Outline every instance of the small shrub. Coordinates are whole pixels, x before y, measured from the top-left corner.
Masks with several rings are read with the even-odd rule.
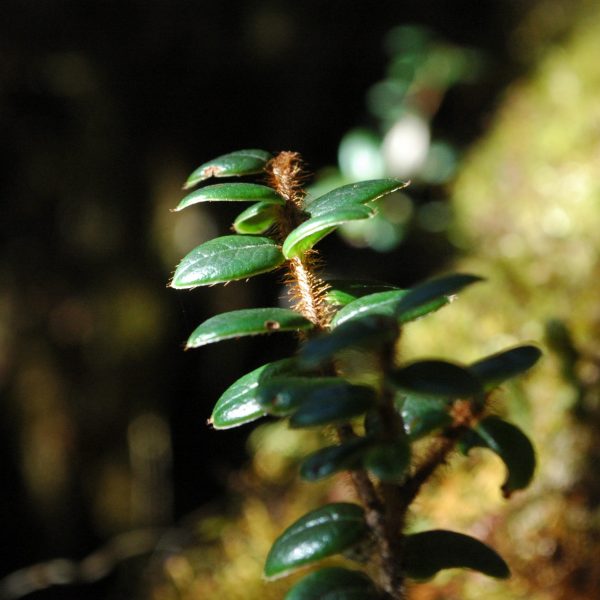
[[[210,421],[216,429],[234,428],[267,416],[287,419],[291,428],[320,427],[335,431],[336,443],[309,454],[300,465],[300,476],[312,482],[342,471],[350,472],[359,503],[338,502],[315,508],[287,528],[274,542],[265,562],[264,575],[274,579],[330,556],[343,553],[363,563],[366,552],[373,579],[362,570],[328,566],[310,573],[289,590],[286,600],[405,598],[407,580],[427,580],[444,568],[470,568],[495,578],[509,577],[509,567],[493,549],[473,537],[449,530],[406,532],[407,513],[422,488],[453,452],[483,447],[497,454],[505,464],[507,474],[501,488],[506,497],[530,484],[536,465],[532,443],[518,427],[491,413],[488,397],[496,386],[530,368],[541,356],[537,347],[526,345],[511,348],[470,364],[427,359],[404,364],[398,360],[402,328],[444,307],[459,291],[482,280],[476,275],[452,273],[406,290],[392,285],[352,280],[328,282],[319,275],[322,261],[314,245],[342,224],[372,217],[377,211],[377,200],[406,186],[397,179],[376,179],[343,186],[309,201],[302,187],[305,176],[300,156],[290,151],[273,155],[261,150],[243,150],[218,157],[195,170],[184,187],[191,188],[208,179],[262,174],[267,183],[220,183],[201,187],[183,198],[176,211],[204,201],[251,202],[232,224],[235,233],[205,242],[183,257],[170,284],[177,289],[230,282],[281,269],[289,288],[291,307],[246,308],[217,315],[200,324],[188,339],[187,347],[193,348],[237,337],[294,331],[301,343],[297,354],[263,365],[232,384],[216,402]],[[427,448],[425,453],[412,451],[417,440]],[[359,352],[366,360],[355,360]]]

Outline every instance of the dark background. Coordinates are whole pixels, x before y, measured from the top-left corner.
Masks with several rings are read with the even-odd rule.
[[[181,197],[179,186],[198,164],[226,152],[247,147],[300,150],[312,170],[335,162],[339,139],[350,127],[370,123],[365,107],[365,90],[382,77],[386,60],[381,41],[393,25],[423,23],[448,41],[482,50],[487,66],[478,83],[452,89],[435,119],[436,130],[464,148],[481,133],[506,84],[524,70],[511,45],[511,34],[534,2],[503,0],[336,1],[332,0],[213,2],[184,0],[116,1],[3,0],[0,9],[0,221],[2,232],[0,263],[0,392],[2,396],[0,521],[4,552],[0,576],[37,561],[63,556],[80,559],[113,534],[153,520],[132,517],[127,499],[131,484],[129,424],[139,415],[151,411],[169,425],[173,468],[163,476],[174,496],[154,520],[167,525],[223,494],[228,472],[243,463],[245,431],[211,432],[204,423],[218,394],[239,375],[293,348],[293,340],[282,337],[233,342],[188,353],[180,351],[188,334],[202,320],[225,309],[272,304],[280,292],[276,276],[188,293],[166,289],[166,283],[185,246],[203,226],[225,234],[232,214],[228,209],[211,212],[209,225],[194,220],[196,230],[181,230],[185,216],[168,213]],[[333,237],[322,245],[332,270],[342,273],[346,264],[356,264],[357,273],[406,285],[432,272],[448,258],[445,246],[422,245],[417,238],[384,258],[371,251],[348,251],[340,258],[341,242]],[[30,598],[118,598],[114,576],[84,588],[56,588],[32,594]],[[179,248],[172,239],[184,236]]]

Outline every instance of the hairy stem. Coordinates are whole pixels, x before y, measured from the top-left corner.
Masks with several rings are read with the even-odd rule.
[[[403,577],[400,571],[401,557],[401,542],[399,521],[395,510],[399,505],[397,491],[391,496],[391,490],[384,486],[380,491],[384,498],[392,500],[388,507],[365,470],[352,471],[352,480],[358,497],[365,509],[365,517],[377,543],[381,583],[390,600],[404,600],[406,596]],[[327,284],[315,274],[319,263],[317,251],[311,250],[300,257],[291,259],[287,262],[288,274],[287,280],[295,309],[314,324],[316,332],[327,330],[330,318],[328,306],[324,299]],[[287,201],[281,210],[276,232],[280,243],[306,218],[303,210],[304,194],[302,187],[304,172],[300,156],[292,152],[282,152],[272,159],[267,166],[268,183]],[[353,439],[356,435],[350,423],[336,427],[337,436],[342,441]],[[394,411],[390,399],[384,412]],[[403,521],[403,512],[400,521]]]

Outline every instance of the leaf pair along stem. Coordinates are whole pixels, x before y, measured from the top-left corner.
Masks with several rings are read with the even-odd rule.
[[[402,530],[407,507],[403,506],[397,485],[380,483],[377,487],[364,468],[351,471],[352,480],[358,496],[365,509],[365,517],[375,539],[378,549],[381,585],[391,599],[402,600],[406,597],[404,579],[401,569],[402,561]],[[327,285],[317,274],[319,263],[317,250],[311,249],[301,255],[290,258],[286,263],[288,284],[295,309],[315,325],[311,332],[303,335],[313,335],[329,330],[331,315],[326,299]],[[283,242],[291,232],[305,221],[303,181],[304,173],[300,156],[292,152],[281,152],[267,164],[268,183],[287,202],[279,208],[280,218],[277,223],[277,241]],[[393,396],[391,390],[382,389],[379,401],[379,417],[384,426],[383,436],[393,440],[402,427],[401,419],[393,405]],[[381,362],[383,375],[393,368],[395,340],[382,350]],[[340,442],[347,442],[357,437],[351,423],[336,426],[336,432]],[[333,363],[330,374],[337,375]]]

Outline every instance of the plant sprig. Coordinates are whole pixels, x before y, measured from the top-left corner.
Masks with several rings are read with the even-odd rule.
[[[339,441],[308,455],[300,466],[300,476],[311,482],[341,471],[350,471],[359,503],[332,503],[312,510],[287,528],[275,541],[266,560],[265,577],[275,578],[371,541],[371,560],[375,566],[375,582],[362,572],[333,566],[314,571],[294,586],[285,598],[289,600],[307,600],[333,593],[340,599],[406,598],[406,580],[426,580],[445,568],[464,567],[498,578],[509,577],[509,567],[495,551],[481,541],[457,532],[436,530],[407,534],[406,515],[423,486],[456,449],[486,448],[500,456],[508,472],[502,488],[505,497],[529,485],[535,468],[535,452],[527,436],[518,427],[490,413],[488,398],[492,388],[532,367],[541,355],[539,349],[528,345],[512,348],[470,364],[427,359],[401,365],[396,352],[403,326],[447,305],[453,296],[482,278],[468,274],[452,274],[403,290],[391,285],[374,285],[361,282],[326,282],[320,275],[321,258],[314,246],[343,223],[371,218],[377,211],[377,200],[405,187],[406,183],[395,179],[370,180],[340,187],[308,203],[302,186],[306,176],[299,154],[284,151],[274,156],[262,150],[249,149],[223,155],[198,167],[186,182],[186,190],[212,177],[234,177],[263,174],[262,183],[221,183],[204,186],[187,195],[175,210],[182,210],[202,201],[251,202],[234,223],[235,234],[213,239],[195,248],[179,263],[170,286],[180,289],[244,279],[280,268],[290,291],[292,308],[249,308],[215,315],[198,326],[186,343],[191,348],[242,336],[295,331],[301,342],[298,354],[261,366],[232,384],[217,401],[209,421],[216,430],[239,426],[267,416],[289,419],[290,427],[333,427]],[[358,381],[345,356],[351,350],[371,355],[376,366],[364,381]],[[416,439],[430,438],[429,454],[419,462],[411,449]]]

